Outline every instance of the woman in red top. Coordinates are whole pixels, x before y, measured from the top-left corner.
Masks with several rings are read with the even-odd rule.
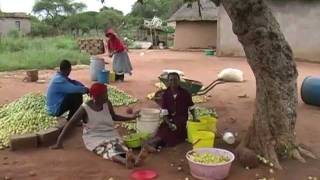
[[[109,29],[105,31],[105,35],[108,39],[107,43],[107,47],[109,55],[109,57],[113,57],[113,71],[115,72],[116,76],[116,81],[124,81],[124,74],[126,74],[126,73],[131,75],[132,67],[127,51],[127,47],[124,44],[112,29]]]

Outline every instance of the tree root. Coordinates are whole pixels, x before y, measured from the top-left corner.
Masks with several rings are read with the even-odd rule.
[[[298,149],[296,149],[291,152],[292,153],[292,157],[300,162],[305,163],[306,163],[306,161],[301,155]]]
[[[309,150],[306,149],[304,145],[298,145],[300,146],[296,146],[298,147],[292,151],[292,157],[297,160],[303,163],[307,162],[306,161],[304,157],[303,159],[303,156],[309,158],[314,159],[318,159],[318,157],[313,153]]]
[[[308,150],[300,146],[299,145],[298,149],[300,153],[304,156],[308,157],[312,159],[318,159],[318,158],[315,154]]]
[[[252,168],[257,167],[257,164],[255,164],[255,160],[253,157],[254,152],[246,147],[242,142],[236,149],[236,152],[240,162],[242,165],[247,166]],[[266,165],[271,166],[275,168],[275,169],[282,170],[282,167],[279,161],[278,157],[279,157],[274,148],[274,147],[270,146],[265,149],[264,156],[263,160],[259,159]],[[296,146],[296,148],[292,149],[290,153],[292,158],[297,160],[302,163],[306,163],[306,159],[303,157],[314,159],[318,159],[318,158],[311,150],[307,150],[303,145],[298,145],[300,146]]]
[[[279,161],[278,156],[274,148],[275,147],[269,148],[268,152],[269,151],[268,155],[269,154],[267,158],[269,158],[268,160],[273,163],[274,167],[277,169],[282,170],[282,166],[281,166]]]

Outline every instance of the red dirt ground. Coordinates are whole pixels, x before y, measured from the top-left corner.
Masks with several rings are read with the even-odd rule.
[[[250,123],[254,106],[255,90],[255,80],[253,74],[244,58],[225,58],[209,57],[199,52],[148,51],[142,56],[140,51],[132,51],[130,55],[134,68],[134,73],[132,77],[127,77],[127,82],[115,85],[131,94],[139,99],[139,103],[130,106],[136,110],[142,107],[157,107],[155,103],[145,99],[148,93],[155,91],[154,83],[157,82],[157,77],[163,69],[178,69],[183,71],[189,78],[201,81],[206,85],[216,78],[219,71],[230,67],[239,69],[244,72],[246,81],[244,83],[226,84],[218,86],[211,92],[212,96],[208,102],[202,105],[215,108],[219,115],[218,129],[222,130],[229,129],[238,132],[241,138]],[[16,179],[53,180],[59,179],[64,180],[82,179],[87,180],[108,180],[111,176],[116,180],[127,180],[132,171],[112,162],[100,158],[89,152],[84,148],[81,137],[81,128],[77,128],[64,143],[64,150],[52,150],[45,148],[13,152],[6,150],[0,151],[0,179],[6,176]],[[246,180],[257,179],[256,176],[273,178],[279,180],[304,180],[310,175],[320,178],[320,161],[308,159],[308,163],[303,164],[292,160],[281,162],[285,170],[269,173],[269,168],[262,166],[256,169],[246,170],[236,162],[233,165],[228,180]],[[152,154],[141,169],[154,169],[159,173],[158,180],[183,180],[187,177],[192,180],[186,160],[181,162],[185,154],[191,147],[187,143],[174,148],[164,150],[157,154]],[[299,96],[298,119],[296,128],[298,140],[311,147],[316,154],[320,156],[320,108],[304,104]],[[0,104],[8,103],[30,92],[46,92],[47,82],[43,84],[22,82],[24,75],[22,71],[11,73],[0,73]],[[320,64],[298,62],[299,77],[298,81],[299,89],[303,79],[307,76],[319,74]],[[79,69],[72,72],[71,77],[83,81],[88,87],[91,83],[88,69]],[[53,74],[53,70],[40,71],[40,78],[46,80]],[[170,163],[182,163],[183,170],[178,172],[176,168],[171,167]],[[121,113],[125,113],[125,106],[116,110]],[[247,94],[249,98],[241,98],[237,97]],[[36,176],[30,177],[29,172],[34,172]]]

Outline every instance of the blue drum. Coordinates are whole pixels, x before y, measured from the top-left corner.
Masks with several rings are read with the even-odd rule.
[[[307,104],[311,105],[320,106],[320,76],[309,76],[304,79],[304,80],[301,87],[301,97],[303,101]]]

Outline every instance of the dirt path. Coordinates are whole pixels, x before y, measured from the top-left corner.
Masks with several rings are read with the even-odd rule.
[[[224,68],[232,67],[242,70],[245,75],[246,83],[227,84],[219,86],[209,93],[213,95],[208,102],[202,105],[215,108],[219,115],[218,129],[222,130],[226,128],[238,132],[241,137],[250,122],[254,106],[255,88],[254,76],[244,58],[220,58],[204,56],[203,53],[191,52],[153,51],[146,51],[142,57],[139,51],[134,51],[130,53],[134,69],[133,77],[127,77],[127,82],[115,85],[140,99],[138,103],[132,106],[135,110],[141,107],[156,107],[156,104],[146,99],[148,93],[155,91],[154,83],[157,82],[157,77],[163,69],[178,69],[183,71],[189,78],[201,81],[206,85],[216,78],[217,73]],[[47,179],[76,180],[81,179],[106,180],[112,177],[116,180],[124,180],[129,179],[130,171],[117,164],[99,158],[86,150],[83,145],[81,138],[81,129],[77,128],[75,132],[66,140],[64,149],[55,151],[44,148],[16,152],[0,151],[0,179],[5,176],[9,176],[13,179]],[[262,167],[248,171],[241,167],[236,162],[233,166],[228,180],[245,180],[256,179],[256,175],[270,177],[283,180],[304,180],[310,175],[320,177],[320,161],[310,160],[304,164],[293,161],[286,161],[282,163],[285,170],[270,174],[268,168]],[[186,161],[180,162],[184,157],[185,152],[191,148],[187,143],[174,148],[164,150],[159,154],[152,155],[142,168],[155,169],[159,174],[158,180],[184,180],[186,176],[191,179]],[[296,128],[299,141],[311,147],[316,154],[320,155],[320,108],[304,105],[299,96],[298,119]],[[0,104],[4,104],[31,92],[45,92],[48,84],[26,83],[22,82],[23,72],[0,73]],[[306,76],[319,74],[320,64],[302,63],[298,62],[299,75],[298,84],[300,89],[301,82]],[[71,77],[82,81],[89,86],[90,82],[88,68],[72,71]],[[53,74],[53,69],[40,72],[40,78],[46,80]],[[183,171],[179,172],[169,165],[172,163],[182,163]],[[118,112],[125,112],[125,108],[118,108]],[[29,172],[35,172],[36,176],[30,177]],[[237,97],[246,94],[249,98],[241,98]]]

